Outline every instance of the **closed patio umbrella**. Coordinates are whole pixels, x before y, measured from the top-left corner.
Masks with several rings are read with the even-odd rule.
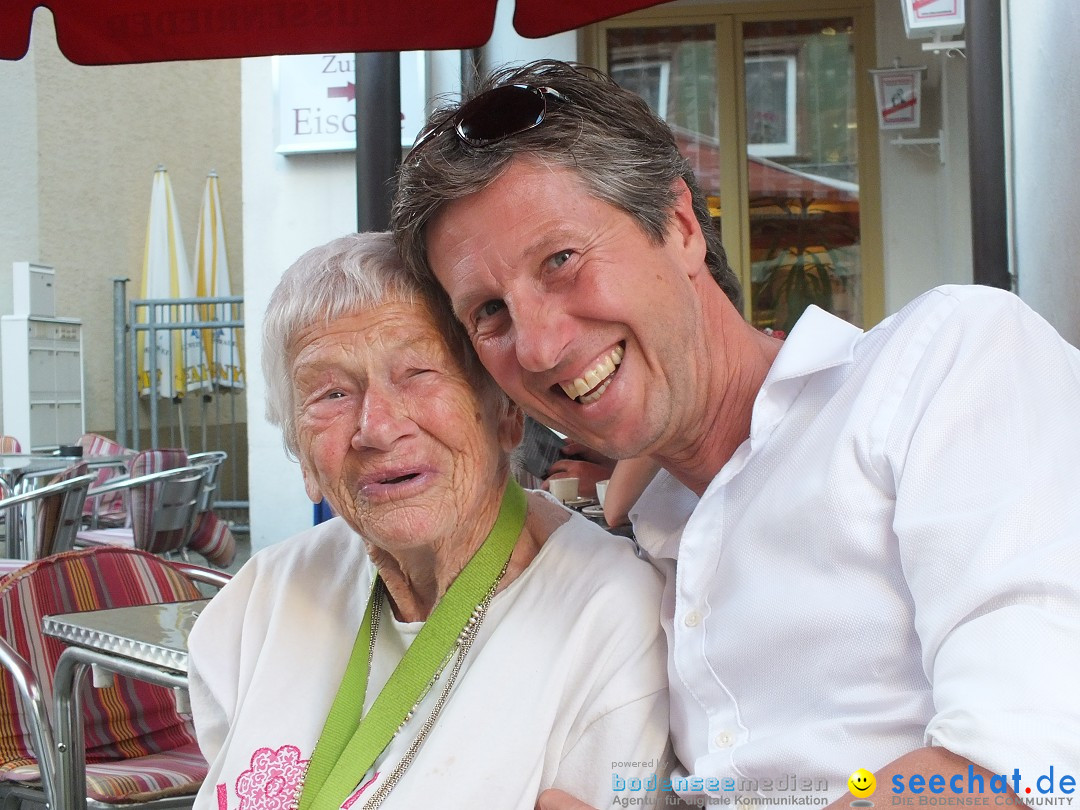
[[[214,170],[208,175],[202,200],[195,250],[195,274],[197,295],[201,298],[224,298],[232,295],[219,190],[219,178]],[[236,389],[244,388],[244,366],[242,340],[237,328],[229,326],[217,326],[203,331],[203,342],[210,370],[209,381],[214,385]],[[236,319],[233,311],[236,307],[226,303],[202,306],[203,320],[229,321]]]
[[[174,198],[166,169],[159,165],[154,174],[144,253],[141,288],[142,298],[151,300],[192,299],[196,293],[187,260]],[[169,398],[178,404],[185,393],[208,387],[209,370],[199,328],[175,329],[167,328],[148,332],[140,331],[137,352],[139,395]],[[167,325],[195,320],[192,305],[179,303],[140,308],[139,322]],[[182,442],[183,438],[182,418],[178,407]]]

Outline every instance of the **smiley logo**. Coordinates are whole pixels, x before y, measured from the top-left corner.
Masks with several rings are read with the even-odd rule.
[[[849,789],[852,794],[857,797],[869,797],[876,791],[876,780],[873,773],[865,769],[860,768],[849,776],[848,785]]]

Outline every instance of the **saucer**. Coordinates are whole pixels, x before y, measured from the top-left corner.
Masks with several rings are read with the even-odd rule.
[[[588,506],[581,509],[581,513],[587,517],[603,518],[604,515],[602,507],[597,504]]]
[[[591,505],[594,505],[598,502],[594,499],[585,497],[577,497],[579,498],[570,499],[563,502],[566,507],[577,509],[583,507],[587,507]]]

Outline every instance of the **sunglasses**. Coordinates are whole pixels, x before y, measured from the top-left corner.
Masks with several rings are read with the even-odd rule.
[[[549,99],[567,102],[567,97],[552,88],[515,84],[497,87],[483,93],[465,104],[453,115],[442,123],[420,133],[411,150],[413,154],[437,136],[452,128],[461,141],[473,147],[484,147],[537,127],[546,117]]]

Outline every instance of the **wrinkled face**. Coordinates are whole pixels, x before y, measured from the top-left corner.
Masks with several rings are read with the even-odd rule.
[[[694,218],[688,190],[680,199],[663,244],[655,245],[629,215],[589,195],[579,178],[570,170],[545,166],[530,158],[519,158],[500,178],[484,190],[446,205],[427,230],[428,259],[484,364],[502,388],[532,416],[611,456],[623,457],[659,451],[692,413],[699,372],[690,351],[701,328],[695,280],[706,273],[704,240]]]
[[[503,457],[520,437],[520,414],[514,410],[498,414],[477,395],[434,324],[426,305],[393,302],[302,331],[290,347],[299,453],[307,493],[314,502],[324,497],[366,540],[389,550],[426,545],[450,537],[493,499],[498,504],[503,476]]]

